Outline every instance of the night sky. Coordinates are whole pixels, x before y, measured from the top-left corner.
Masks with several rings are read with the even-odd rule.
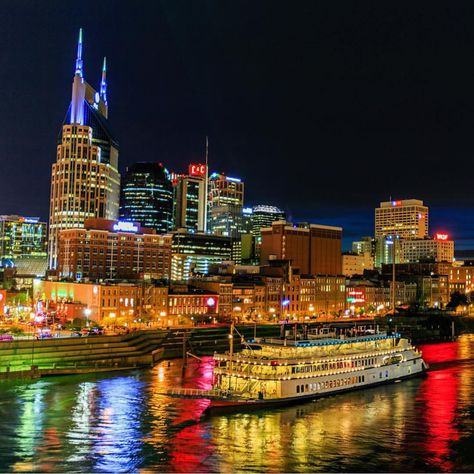
[[[474,62],[474,2],[467,2],[255,1],[81,1],[48,1],[2,0],[0,22],[0,118],[0,213],[48,216],[50,171],[55,155],[56,140],[70,100],[78,28],[84,28],[84,64],[86,80],[98,88],[102,56],[107,55],[108,75],[109,121],[120,144],[120,169],[136,161],[160,161],[171,170],[184,171],[189,162],[203,160],[206,134],[210,141],[210,169],[245,179],[247,204],[267,203],[281,206],[292,219],[344,226],[345,242],[373,233],[373,210],[382,199],[422,198],[432,209],[431,229],[448,231],[458,240],[457,248],[474,248],[473,192]]]

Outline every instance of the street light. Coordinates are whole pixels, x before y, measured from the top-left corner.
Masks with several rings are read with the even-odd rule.
[[[92,312],[92,310],[88,308],[87,307],[84,311],[84,313],[87,319],[86,324],[87,327],[89,327],[89,318]]]

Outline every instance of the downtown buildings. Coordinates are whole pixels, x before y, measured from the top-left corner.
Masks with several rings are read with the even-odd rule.
[[[62,229],[82,228],[87,218],[102,218],[114,220],[118,217],[119,206],[120,176],[118,170],[118,143],[111,132],[107,121],[108,113],[106,70],[106,60],[104,59],[100,84],[98,92],[85,81],[82,54],[82,31],[80,29],[72,88],[72,96],[57,144],[56,162],[52,165],[48,247],[49,265],[50,270],[57,270],[59,246],[59,234]]]
[[[428,232],[428,209],[422,201],[411,199],[381,203],[375,214],[375,239],[365,239],[355,244],[357,255],[342,255],[342,228],[312,224],[289,224],[282,209],[267,205],[245,206],[245,187],[243,179],[220,173],[209,174],[207,155],[201,162],[191,163],[185,174],[171,173],[160,163],[137,163],[128,167],[122,179],[120,217],[118,221],[119,198],[118,145],[108,125],[108,105],[105,61],[98,92],[85,82],[82,58],[82,34],[80,34],[71,102],[57,147],[57,157],[52,169],[49,256],[50,278],[83,284],[118,285],[127,280],[130,285],[163,285],[178,296],[176,285],[191,291],[194,286],[219,295],[218,313],[243,318],[257,316],[290,317],[344,312],[356,295],[345,295],[357,275],[371,269],[373,256],[379,269],[394,256],[399,263],[422,262],[428,259],[452,261],[454,244],[442,234],[430,240]],[[217,281],[214,269],[234,265],[235,273],[242,262],[249,264],[248,275],[239,279],[232,275]],[[387,287],[386,281],[375,284],[377,296],[371,297],[377,304]],[[176,296],[176,308],[181,308],[180,297]],[[213,288],[201,288],[209,283]]]

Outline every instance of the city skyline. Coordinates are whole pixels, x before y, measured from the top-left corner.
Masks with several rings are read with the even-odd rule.
[[[13,92],[4,102],[6,126],[0,136],[6,157],[0,192],[2,214],[38,215],[45,221],[48,214],[49,168],[54,159],[54,142],[67,105],[78,28],[84,27],[84,69],[93,84],[99,85],[103,54],[108,55],[109,81],[109,100],[113,105],[110,120],[121,145],[120,171],[137,161],[160,161],[170,170],[185,169],[190,161],[203,161],[205,136],[210,135],[210,169],[241,177],[246,183],[247,204],[269,203],[285,209],[289,220],[303,220],[344,227],[344,249],[352,239],[373,233],[373,208],[388,197],[424,199],[432,211],[432,227],[452,233],[460,250],[474,247],[474,230],[469,227],[472,199],[466,191],[468,173],[457,173],[452,185],[444,176],[443,158],[463,169],[470,156],[466,128],[470,122],[466,115],[473,98],[466,93],[467,81],[457,83],[457,91],[443,86],[444,74],[424,76],[436,66],[436,54],[453,53],[428,32],[426,40],[419,39],[419,49],[432,39],[428,53],[419,58],[423,65],[397,85],[395,79],[375,74],[388,60],[411,61],[415,55],[402,59],[389,48],[383,61],[372,41],[391,46],[375,29],[379,19],[401,34],[391,39],[399,47],[407,46],[402,34],[416,35],[403,10],[386,10],[380,18],[377,11],[367,17],[365,10],[345,19],[346,32],[333,29],[337,12],[306,4],[307,15],[318,25],[317,32],[309,31],[308,24],[292,39],[303,9],[289,14],[288,27],[275,36],[274,25],[264,19],[265,4],[256,7],[245,22],[239,8],[216,6],[178,13],[171,4],[148,6],[141,12],[131,13],[141,18],[148,13],[163,27],[157,34],[151,21],[142,23],[142,30],[133,36],[134,29],[126,22],[124,7],[118,2],[116,26],[97,27],[109,11],[107,1],[97,9],[94,21],[80,10],[67,17],[63,9],[45,6],[35,21],[26,19],[23,28],[14,30],[19,14],[14,5],[9,5],[11,24],[4,25],[11,52],[20,46],[38,20],[41,24],[31,51],[24,52],[21,64],[9,53],[2,60],[0,81],[8,81]],[[468,12],[468,5],[445,17],[435,6],[429,19],[421,18],[421,11],[410,11],[414,24],[429,30],[430,23],[443,26],[442,39],[463,44],[459,55],[470,50],[473,40],[462,31],[453,31],[460,11]],[[375,136],[355,139],[349,153],[344,153],[338,141],[328,154],[329,137],[336,138],[335,128],[345,140],[362,131],[354,120],[356,111],[364,122],[379,119],[379,135],[385,138],[389,130],[401,134],[395,140],[385,140],[383,152],[373,153],[382,138]],[[399,104],[386,110],[375,104],[377,97],[362,81],[363,77],[373,85],[393,87]],[[262,65],[256,64],[256,53],[267,53],[273,41],[281,44],[288,67],[278,73],[274,51]],[[314,58],[307,55],[320,35],[334,35],[335,48],[317,47]],[[348,58],[352,47],[359,49],[369,65],[359,70]],[[249,35],[240,52],[232,48],[238,42],[234,36],[247,26]],[[300,152],[314,137],[322,142],[305,160]],[[294,88],[305,71],[321,88],[317,90],[304,79],[299,93]],[[341,107],[349,92],[348,87],[361,99],[371,99],[364,107],[351,99]],[[410,102],[425,80],[429,86],[420,100]],[[283,12],[280,4],[275,4],[271,20],[281,20]],[[19,110],[23,112],[21,132],[10,129],[19,119]],[[357,31],[363,17],[367,23],[366,38]],[[401,123],[402,111],[408,126],[390,129],[388,124]],[[326,29],[313,14],[318,12],[329,20]],[[215,44],[215,34],[222,40],[222,49],[234,54],[225,55]],[[463,101],[454,113],[445,103],[456,103],[462,96]],[[291,125],[287,116],[296,109],[302,110]],[[375,182],[369,165],[382,168]],[[48,25],[58,18],[62,20],[53,34]],[[291,93],[282,98],[277,87],[286,86]],[[35,81],[30,81],[25,67],[37,72]],[[128,119],[131,102],[136,109],[133,122]],[[344,43],[349,34],[355,37],[354,47]],[[276,117],[257,126],[256,119],[269,119],[269,111]],[[400,174],[410,162],[411,168],[403,181]],[[220,63],[219,81],[210,77]],[[184,32],[178,29],[190,26],[191,14],[197,23]],[[327,75],[326,81],[316,76],[321,67]],[[414,136],[414,125],[422,127],[418,138]],[[33,111],[43,110],[40,124]],[[332,111],[328,98],[338,98]],[[415,125],[409,115],[413,112],[420,122]],[[221,32],[221,25],[229,25],[229,33]],[[204,37],[197,43],[193,42],[198,33]],[[259,93],[258,107],[251,101]],[[253,45],[257,48],[254,57],[249,53]],[[143,52],[131,52],[141,44]],[[205,57],[201,68],[195,63]],[[406,147],[397,151],[398,141]],[[280,166],[268,166],[267,159]],[[393,160],[397,160],[393,167],[385,166]],[[23,102],[33,95],[36,101]],[[149,146],[152,135],[156,147]],[[343,166],[333,166],[334,158]],[[316,104],[319,112],[310,112]],[[37,166],[27,166],[33,159]],[[306,174],[305,166],[314,171]],[[412,93],[402,97],[403,91]]]

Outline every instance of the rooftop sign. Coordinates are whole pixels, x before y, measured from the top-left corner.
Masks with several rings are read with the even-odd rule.
[[[191,176],[195,176],[204,177],[206,174],[206,165],[204,164],[190,164],[188,168],[189,175]]]
[[[134,233],[138,232],[138,226],[130,222],[129,222],[120,221],[113,225],[113,230],[115,231],[130,232]]]

